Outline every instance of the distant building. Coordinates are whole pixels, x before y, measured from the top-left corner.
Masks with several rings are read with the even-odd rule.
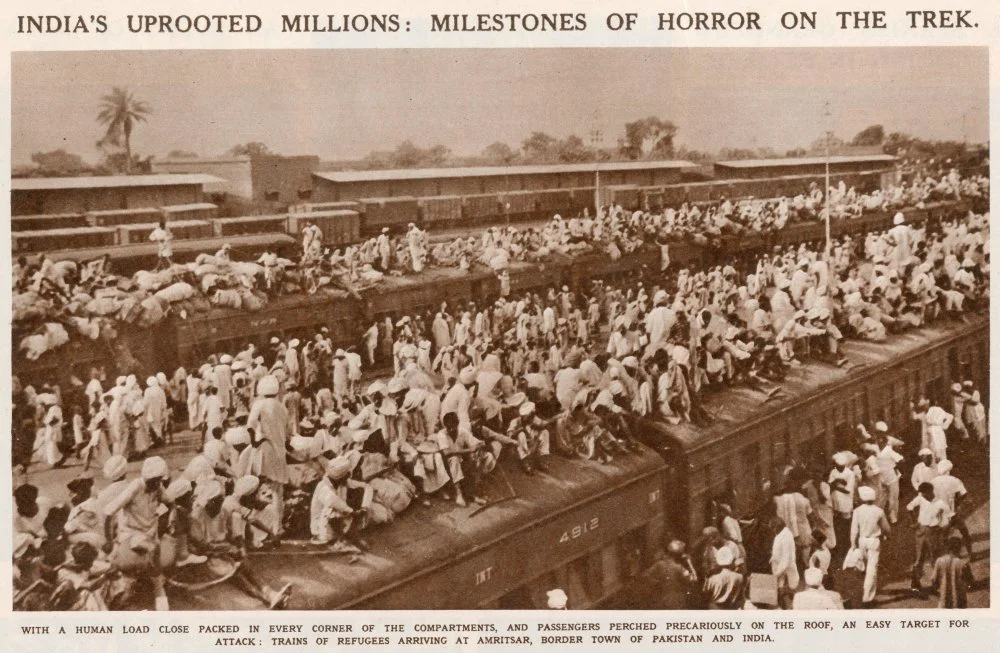
[[[254,201],[288,205],[313,200],[313,173],[319,168],[320,160],[318,156],[307,155],[295,156],[264,155],[251,157],[252,197]]]
[[[757,159],[718,161],[714,163],[714,171],[716,179],[762,179],[789,176],[824,174],[826,167],[826,156],[814,157],[765,159]],[[875,173],[894,174],[898,162],[892,155],[876,154],[847,156],[842,155],[830,156],[830,174],[859,173]]]
[[[204,203],[204,186],[224,182],[221,178],[205,174],[154,174],[148,175],[41,178],[15,178],[11,180],[11,215],[80,214],[92,211],[132,209]]]
[[[247,156],[235,156],[231,157],[205,158],[171,158],[159,160],[153,159],[152,170],[156,173],[185,174],[199,173],[212,175],[220,178],[220,182],[205,185],[204,189],[207,194],[224,193],[248,200],[253,199],[253,188],[251,166],[251,158]]]
[[[595,187],[595,173],[599,171],[601,186],[658,186],[680,183],[682,172],[697,169],[696,165],[686,161],[642,161],[638,162],[614,162],[543,165],[341,171],[313,172],[315,190],[312,197],[313,202],[332,202],[365,198],[381,198],[406,196],[421,197],[494,193],[513,191],[580,188]]]

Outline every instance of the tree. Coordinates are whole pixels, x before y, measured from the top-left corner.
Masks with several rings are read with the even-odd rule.
[[[437,167],[445,165],[452,157],[451,151],[446,147],[440,144],[424,149],[407,140],[400,144],[393,151],[374,151],[369,153],[362,162],[367,169],[389,169],[404,168]]]
[[[719,160],[745,160],[758,158],[756,150],[744,148],[724,148],[719,151]]]
[[[518,158],[518,153],[505,143],[501,142],[494,142],[486,147],[482,153],[482,157],[487,160],[490,164],[503,166],[510,165]]]
[[[881,145],[885,139],[885,131],[883,125],[879,124],[875,124],[868,127],[857,133],[852,140],[851,144],[855,146],[874,146]]]
[[[555,158],[553,151],[559,140],[543,132],[533,132],[528,138],[523,141],[521,149],[527,162],[532,163],[542,163],[549,162]]]
[[[444,165],[451,157],[451,150],[443,145],[438,144],[424,151],[423,159],[421,163],[422,166],[428,166],[439,167]]]
[[[112,92],[101,98],[100,111],[97,117],[98,122],[106,129],[105,135],[98,141],[97,146],[102,149],[109,147],[124,147],[124,174],[131,174],[132,151],[131,146],[131,136],[136,123],[144,122],[153,111],[146,102],[137,100],[127,87],[113,87]]]
[[[31,155],[31,160],[36,166],[34,173],[43,176],[74,176],[93,171],[91,167],[78,155],[69,153],[63,149],[59,149],[48,152],[36,152]]]
[[[563,163],[579,163],[592,161],[594,157],[593,151],[587,147],[579,136],[571,135],[565,139],[557,143],[555,147],[556,158]]]
[[[226,153],[235,156],[247,156],[252,157],[259,156],[274,155],[275,153],[270,150],[267,145],[261,142],[252,141],[247,143],[234,146]]]
[[[170,158],[198,158],[199,156],[196,152],[180,149],[176,149],[168,152],[167,157]]]
[[[636,160],[656,156],[673,156],[674,149],[673,140],[677,132],[677,127],[670,121],[651,116],[631,122],[625,124],[625,140],[622,147],[622,153],[629,159]]]
[[[139,174],[151,174],[153,156],[149,156],[144,159],[137,154],[132,154],[131,159],[126,159],[126,152],[113,152],[106,155],[100,164],[95,168],[95,172],[106,175],[129,174],[136,172]]]
[[[839,150],[842,150],[846,143],[841,139],[834,135],[824,135],[817,139],[810,145],[809,150],[813,152],[821,153],[825,152],[828,146],[831,153],[835,153]]]

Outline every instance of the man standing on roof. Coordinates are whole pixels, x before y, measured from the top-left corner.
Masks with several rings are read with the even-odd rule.
[[[889,230],[888,234],[895,244],[894,257],[897,263],[901,265],[911,256],[912,246],[912,239],[911,228],[905,224],[905,216],[901,211],[895,214],[893,221],[894,226]]]
[[[247,421],[247,427],[254,432],[252,446],[256,449],[251,471],[271,488],[279,514],[278,519],[282,524],[284,501],[284,485],[289,480],[285,455],[288,438],[289,418],[287,412],[278,396],[280,387],[278,379],[273,376],[266,376],[257,383],[257,398],[254,403]]]
[[[157,243],[158,249],[158,258],[155,270],[158,271],[172,266],[172,245],[173,235],[167,226],[165,218],[161,218],[157,228],[152,231],[149,237],[149,241]]]
[[[306,225],[302,230],[303,239],[302,244],[303,249],[302,260],[304,264],[318,259],[322,255],[323,238],[322,232],[318,226],[310,221]]]
[[[385,273],[389,271],[392,252],[391,244],[389,236],[389,227],[383,227],[380,234],[377,239],[376,246],[379,257],[379,266],[381,271]]]
[[[420,273],[424,265],[424,259],[426,258],[425,233],[418,228],[414,223],[409,223],[407,235],[407,243],[410,255],[412,268],[414,273]]]

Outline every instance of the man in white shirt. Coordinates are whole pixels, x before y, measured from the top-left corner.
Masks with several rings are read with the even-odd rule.
[[[157,243],[158,247],[158,260],[155,270],[159,270],[165,268],[169,268],[172,264],[172,245],[173,235],[167,226],[165,220],[161,219],[157,228],[149,236],[149,241]]]
[[[934,486],[928,482],[922,482],[918,489],[919,494],[907,505],[907,510],[912,513],[916,510],[915,555],[915,561],[911,574],[911,589],[916,592],[922,592],[922,580],[924,564],[928,562],[933,563],[939,546],[941,530],[947,522],[948,506],[935,496]]]
[[[917,453],[920,460],[914,467],[911,474],[911,484],[915,490],[919,490],[921,483],[929,482],[938,475],[937,468],[934,462],[934,456],[932,451],[928,448],[923,448]]]
[[[863,589],[862,608],[872,608],[877,590],[877,579],[881,539],[889,535],[891,528],[882,509],[876,505],[876,490],[867,486],[861,486],[857,491],[862,504],[854,509],[851,525],[850,542],[853,547],[860,549],[865,565],[865,575]]]
[[[897,522],[899,502],[899,484],[900,474],[897,470],[898,465],[904,458],[893,448],[903,444],[899,439],[886,435],[879,439],[882,447],[876,456],[887,514],[890,525]],[[877,424],[884,426],[883,421]]]
[[[943,460],[938,463],[938,476],[930,481],[934,489],[935,498],[941,500],[948,508],[943,526],[947,529],[953,529],[959,531],[968,553],[972,554],[972,545],[971,536],[960,512],[960,506],[967,492],[963,482],[959,479],[951,475],[953,464],[950,460]]]
[[[776,533],[772,546],[770,562],[772,574],[776,577],[780,601],[782,596],[786,597],[798,587],[800,580],[797,564],[797,552],[794,534],[780,518],[775,518],[774,532]]]
[[[849,546],[849,538],[850,526],[854,508],[854,501],[858,478],[858,472],[852,465],[852,459],[856,459],[851,452],[844,451],[835,453],[833,457],[835,465],[828,478],[831,491],[831,504],[834,515],[834,527],[836,539],[838,546]]]

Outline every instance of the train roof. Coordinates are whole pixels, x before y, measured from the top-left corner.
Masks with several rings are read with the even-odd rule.
[[[827,157],[814,157],[757,159],[735,160],[715,161],[714,166],[745,169],[750,168],[785,167],[820,165],[826,163]],[[881,154],[877,155],[837,155],[828,157],[831,165],[854,163],[894,163],[897,158],[891,155]]]
[[[286,234],[267,233],[192,239],[174,240],[172,246],[175,259],[181,254],[188,254],[202,252],[213,253],[227,243],[236,248],[274,247],[279,248],[294,243],[295,239]],[[138,256],[155,256],[158,250],[158,245],[154,243],[137,243],[112,247],[95,247],[47,252],[48,257],[54,260],[66,260],[83,261],[98,258],[109,253],[113,261]],[[40,233],[51,233],[51,229]],[[114,231],[113,227],[107,229]]]
[[[843,383],[856,379],[897,360],[920,352],[937,343],[988,324],[988,318],[974,318],[971,324],[938,322],[929,326],[895,335],[884,342],[859,341],[853,340],[842,343],[839,351],[851,362],[842,368],[814,362],[790,369],[785,381],[781,385],[781,396],[768,401],[766,394],[743,386],[706,396],[702,404],[715,419],[709,426],[696,426],[686,422],[677,426],[654,423],[687,454],[711,445],[731,435],[735,431],[750,427],[774,415],[793,409],[801,402]]]
[[[532,532],[564,513],[660,473],[664,466],[661,457],[643,446],[637,453],[624,455],[607,464],[550,455],[549,471],[529,476],[517,469],[512,456],[508,455],[482,485],[491,503],[481,509],[475,504],[460,508],[454,502],[437,499],[428,507],[415,502],[391,523],[364,532],[371,548],[352,563],[347,556],[306,544],[284,543],[276,550],[251,554],[249,560],[254,571],[267,583],[277,588],[286,582],[294,582],[290,609],[328,609],[361,606],[373,596],[460,562],[463,558],[482,551],[507,538]],[[171,600],[172,609],[259,609],[260,604],[227,583],[194,593],[183,592]],[[445,600],[441,597],[411,596],[411,608],[420,608],[422,600]],[[451,597],[451,604],[463,604],[461,597]],[[538,550],[539,557],[559,552]]]
[[[595,169],[594,163],[576,163],[574,164],[498,166],[407,169],[326,171],[314,172],[313,176],[335,183],[400,180],[525,175],[586,172],[591,174]],[[690,169],[698,166],[688,161],[670,160],[664,161],[612,162],[600,162],[600,171],[607,172],[624,170],[671,169]]]
[[[80,189],[140,187],[184,185],[202,185],[226,181],[216,176],[205,174],[151,174],[143,175],[95,176],[40,178],[12,178],[10,188],[14,191],[36,191]]]

